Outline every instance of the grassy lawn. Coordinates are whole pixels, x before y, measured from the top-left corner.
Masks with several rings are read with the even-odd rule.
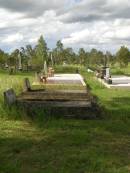
[[[111,71],[113,75],[126,75],[130,76],[130,62],[128,66],[129,67],[120,68],[119,65],[111,68]]]
[[[1,107],[0,108],[0,159],[0,173],[129,173],[130,171],[130,99],[130,90],[110,90],[105,88],[95,80],[93,76],[84,72],[84,77],[91,88],[91,92],[98,98],[98,102],[103,108],[102,119],[98,120],[85,120],[63,119],[47,118],[40,121],[36,120],[32,121],[17,110],[7,110],[3,105],[2,92],[11,86],[19,93],[22,88],[21,84],[24,77],[27,76],[32,80],[32,74],[28,74],[12,76],[8,76],[7,74],[1,73],[0,78],[1,82],[0,91],[1,95],[0,100]]]

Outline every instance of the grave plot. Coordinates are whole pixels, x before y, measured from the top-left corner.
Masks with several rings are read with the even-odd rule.
[[[130,89],[130,77],[126,76],[111,76],[110,71],[111,70],[107,67],[103,67],[101,71],[96,73],[96,76],[99,82],[100,82],[105,86],[108,88],[112,88],[119,89],[123,88],[126,89]]]
[[[123,88],[126,89],[130,89],[130,77],[126,76],[112,76],[111,79],[111,84],[107,83],[108,82],[104,79],[98,79],[100,82],[108,88],[112,88],[119,89]]]
[[[17,104],[24,107],[27,111],[30,114],[35,116],[36,115],[36,111],[38,111],[42,109],[49,110],[49,115],[59,116],[82,118],[96,118],[97,112],[97,107],[92,97],[87,89],[84,81],[81,75],[77,74],[59,74],[61,75],[57,75],[50,79],[50,81],[49,81],[53,87],[53,90],[48,89],[47,84],[45,90],[35,90],[31,91],[31,90],[24,92],[20,95],[17,98]],[[62,89],[55,89],[55,84],[58,85],[62,84],[63,86],[67,84],[68,89],[62,87]],[[81,87],[82,85],[82,89],[76,89],[72,90],[71,86],[72,84]],[[33,85],[37,85],[39,84],[33,83]]]
[[[44,85],[48,86],[52,85],[52,86],[56,85],[63,86],[69,86],[67,87],[73,86],[86,87],[86,85],[84,81],[82,76],[79,74],[55,74],[54,77],[48,77],[47,80],[46,84],[44,83],[40,83],[36,81],[32,83],[34,84],[31,85],[35,86]]]

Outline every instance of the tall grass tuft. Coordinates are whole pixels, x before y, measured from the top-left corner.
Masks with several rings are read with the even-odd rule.
[[[15,106],[14,106],[10,108],[8,108],[8,107],[4,105],[4,97],[3,93],[7,90],[11,88],[13,88],[16,94],[17,95],[23,91],[23,80],[25,76],[23,75],[9,75],[6,73],[1,73],[0,76],[0,117],[7,118],[13,118],[17,119],[21,117],[23,117],[24,112],[20,110]]]

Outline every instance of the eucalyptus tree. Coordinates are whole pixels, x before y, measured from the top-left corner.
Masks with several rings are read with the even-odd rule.
[[[19,57],[19,49],[15,49],[10,55],[8,59],[8,65],[11,67],[15,68],[15,70],[18,69]]]
[[[21,47],[20,50],[20,54],[21,60],[22,68],[25,68],[25,66],[28,71],[28,59],[26,51],[27,50],[23,47]]]
[[[6,54],[3,50],[0,49],[0,67],[3,68],[6,66],[8,57],[9,56],[7,52]]]
[[[30,67],[31,68],[33,64],[33,59],[35,59],[36,55],[35,56],[35,51],[32,47],[31,45],[26,45],[26,54],[28,67]]]
[[[55,60],[56,64],[62,64],[64,60],[64,48],[63,44],[59,39],[56,44],[56,50],[55,48],[56,53],[56,57]]]
[[[106,57],[103,53],[102,51],[98,51],[98,50],[94,48],[92,49],[91,50],[89,54],[89,64],[92,66],[99,66],[104,65],[102,66],[106,65]]]
[[[87,58],[85,50],[82,48],[80,48],[78,54],[79,58],[79,62],[81,65],[85,65],[86,58]]]
[[[93,50],[92,48],[89,54],[89,64],[91,65],[95,65],[96,64],[95,61],[96,63],[97,54],[97,50],[93,48]]]
[[[42,35],[41,35],[38,41],[38,43],[35,48],[35,52],[36,56],[34,60],[33,58],[33,63],[37,66],[41,65],[40,66],[42,65],[43,68],[44,62],[45,61],[47,61],[48,55],[48,50],[47,45]]]
[[[75,54],[72,48],[67,48],[63,50],[63,59],[66,63],[71,64],[73,63],[74,65],[76,63]]]
[[[121,47],[116,54],[117,61],[120,65],[120,67],[124,67],[128,66],[128,64],[130,60],[130,53],[128,48],[124,46],[121,46]]]

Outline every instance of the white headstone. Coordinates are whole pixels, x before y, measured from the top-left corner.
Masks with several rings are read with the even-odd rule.
[[[108,68],[106,68],[106,79],[109,79],[110,75],[110,69]]]
[[[51,52],[51,56],[52,68],[54,66],[53,57],[52,53]]]
[[[22,68],[22,64],[21,60],[21,56],[20,53],[18,57],[19,63],[19,67],[18,67],[20,71]]]
[[[46,76],[47,74],[47,64],[45,60],[44,65],[44,72]]]

